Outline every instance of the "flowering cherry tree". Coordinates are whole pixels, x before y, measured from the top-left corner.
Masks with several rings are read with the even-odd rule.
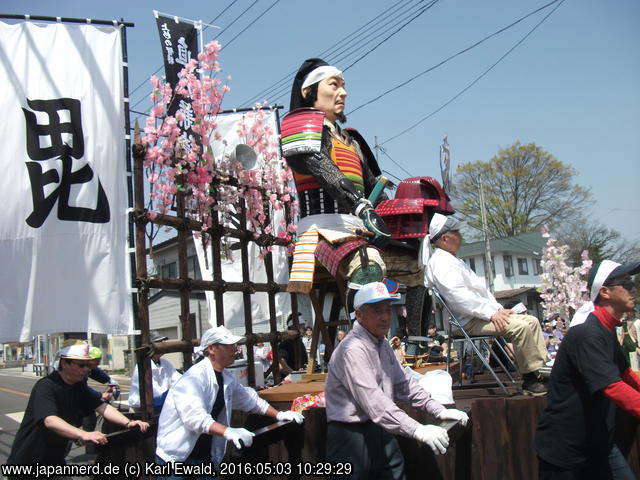
[[[541,265],[543,272],[541,276],[542,285],[538,289],[543,300],[542,305],[545,318],[558,314],[565,319],[570,319],[577,308],[581,306],[588,298],[586,276],[592,264],[587,251],[581,253],[582,264],[576,267],[572,267],[567,264],[569,245],[558,245],[556,239],[552,238],[547,228],[541,228],[543,237],[547,239],[547,245],[543,250]]]
[[[228,224],[233,216],[238,216],[240,199],[245,201],[247,213],[247,228],[257,237],[262,234],[272,235],[288,242],[297,227],[284,219],[295,216],[295,203],[291,197],[292,173],[278,155],[279,147],[276,133],[264,120],[264,105],[258,104],[238,124],[238,137],[256,153],[257,164],[251,170],[245,170],[241,162],[233,159],[233,148],[228,148],[217,131],[217,121],[224,95],[231,89],[217,77],[221,70],[218,61],[221,46],[216,40],[207,44],[204,51],[198,55],[198,61],[192,59],[179,74],[179,80],[174,89],[165,81],[151,76],[152,92],[150,98],[154,104],[147,119],[142,140],[146,147],[144,166],[150,189],[147,213],[152,221],[159,214],[169,215],[178,192],[185,194],[186,216],[200,222],[204,240],[212,225],[211,210],[221,213],[221,223]],[[215,150],[225,152],[215,159],[211,142],[221,142],[225,148]],[[179,100],[180,106],[174,115],[168,115],[171,103]],[[286,205],[290,205],[290,215],[277,215]],[[271,250],[273,246],[265,246],[262,255]],[[274,224],[274,218],[280,219]]]

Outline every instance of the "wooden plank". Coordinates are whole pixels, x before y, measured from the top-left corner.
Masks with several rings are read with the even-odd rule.
[[[512,478],[520,480],[538,480],[538,467],[537,456],[533,446],[538,420],[545,403],[544,398],[519,396],[506,400],[507,435],[509,439],[509,443],[512,447],[512,456],[518,460],[512,463]]]
[[[269,402],[290,402],[300,396],[307,394],[317,394],[324,391],[324,382],[318,381],[309,382],[301,381],[281,385],[260,391],[258,392],[259,396]]]
[[[302,375],[302,381],[320,381],[324,382],[326,380],[327,374],[325,373],[318,373],[308,374],[309,373]]]
[[[507,432],[507,423],[505,414],[505,398],[487,398],[475,400],[472,404],[472,416],[474,420],[472,427],[472,479],[477,480],[505,480],[513,478],[512,462],[520,460],[514,458]]]

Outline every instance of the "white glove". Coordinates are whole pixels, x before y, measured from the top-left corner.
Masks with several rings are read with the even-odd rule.
[[[469,418],[467,414],[463,411],[455,409],[443,409],[437,417],[437,419],[442,420],[453,420],[460,421],[462,426],[466,426],[468,422]]]
[[[245,447],[251,446],[253,441],[254,433],[247,430],[243,428],[237,428],[227,427],[223,434],[224,438],[228,440],[233,442],[235,446],[239,449],[244,448],[240,442],[241,440]]]
[[[300,413],[292,411],[281,411],[277,413],[276,420],[281,421],[294,421],[299,424],[303,423],[305,417]]]
[[[414,438],[426,444],[431,448],[435,455],[446,453],[446,449],[449,445],[449,439],[447,431],[443,428],[435,425],[419,425],[414,432]]]

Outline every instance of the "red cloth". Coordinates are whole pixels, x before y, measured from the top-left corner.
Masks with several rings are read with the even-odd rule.
[[[605,395],[619,407],[631,414],[637,418],[640,418],[640,393],[629,385],[621,380],[611,384],[604,388]]]
[[[623,372],[621,376],[624,381],[629,385],[639,391],[640,391],[640,379],[634,372],[631,368],[629,368]]]
[[[367,241],[362,239],[353,240],[347,241],[335,246],[324,240],[320,240],[316,248],[315,253],[316,258],[320,264],[322,264],[331,275],[335,277],[337,275],[341,262],[346,258],[355,250],[368,243]]]
[[[603,307],[599,305],[595,305],[595,309],[593,313],[600,321],[605,328],[610,331],[613,331],[616,326],[620,325],[620,320],[615,317],[608,311]]]

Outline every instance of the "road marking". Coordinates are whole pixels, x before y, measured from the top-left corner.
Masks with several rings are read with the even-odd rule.
[[[11,388],[0,387],[0,391],[8,393],[10,393],[27,397],[30,397],[30,393],[21,392],[16,390],[10,389]]]
[[[25,412],[23,411],[19,412],[5,414],[6,416],[15,421],[18,423],[21,423]]]

